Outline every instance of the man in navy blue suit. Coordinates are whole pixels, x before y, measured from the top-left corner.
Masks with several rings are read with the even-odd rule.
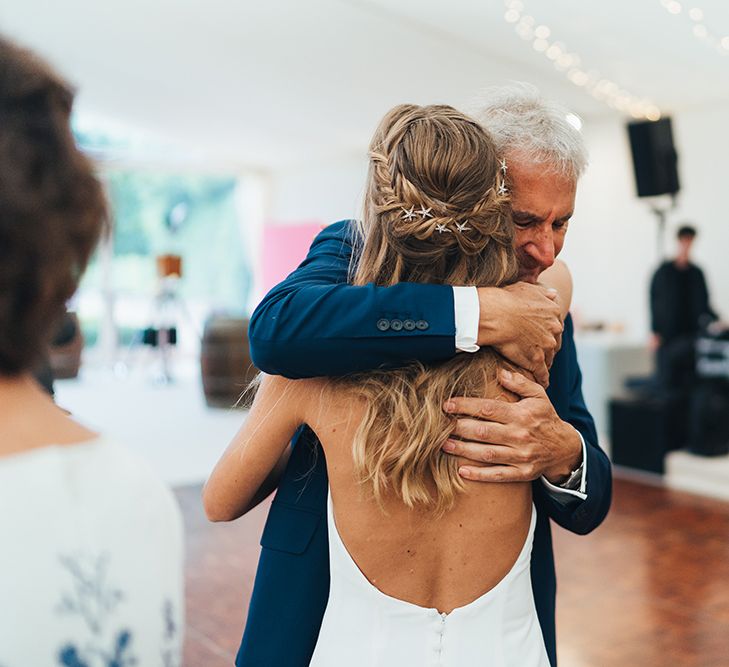
[[[460,443],[443,448],[475,462],[461,470],[467,479],[497,482],[532,480],[537,519],[531,563],[531,577],[538,617],[551,665],[556,665],[555,616],[556,581],[549,519],[580,535],[597,528],[608,512],[611,495],[610,461],[598,446],[594,423],[584,403],[570,317],[562,324],[553,294],[536,284],[541,272],[552,265],[563,244],[569,220],[573,212],[577,180],[587,164],[581,134],[566,121],[566,109],[540,99],[535,89],[522,85],[492,90],[476,116],[491,134],[505,159],[521,271],[519,283],[502,289],[402,283],[391,287],[353,286],[346,284],[354,243],[354,228],[347,220],[330,226],[316,238],[303,265],[268,294],[252,316],[249,335],[254,363],[265,372],[293,378],[341,374],[416,361],[434,362],[490,344],[518,365],[531,371],[538,383],[518,375],[506,385],[522,399],[507,406],[484,399],[456,399]],[[303,426],[296,437],[261,539],[262,550],[242,643],[235,663],[240,667],[302,667],[309,664],[328,597],[329,576],[326,516],[327,478],[323,454],[312,432]]]

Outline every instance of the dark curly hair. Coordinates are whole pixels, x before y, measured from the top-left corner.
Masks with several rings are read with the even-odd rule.
[[[93,250],[108,221],[105,196],[90,162],[77,148],[70,127],[70,116],[74,93],[68,84],[42,59],[0,36],[0,374],[14,375],[30,370],[40,358],[67,301],[75,291]]]

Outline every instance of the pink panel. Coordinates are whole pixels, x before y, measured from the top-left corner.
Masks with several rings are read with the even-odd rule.
[[[298,266],[305,257],[314,238],[325,226],[321,223],[308,222],[280,225],[268,224],[264,227],[263,236],[262,271],[263,294],[267,292],[274,286],[280,282]]]

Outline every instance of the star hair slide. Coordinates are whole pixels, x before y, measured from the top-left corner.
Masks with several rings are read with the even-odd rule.
[[[502,158],[500,162],[500,171],[505,175],[508,169],[507,163],[505,158]]]
[[[407,221],[410,221],[416,218],[416,214],[414,210],[414,206],[411,206],[410,209],[405,209],[407,208],[402,207],[403,214],[401,218]]]
[[[432,218],[433,216],[431,212],[432,209],[430,207],[426,209],[422,204],[420,208],[420,209],[414,212],[420,215],[423,220],[427,218]]]
[[[445,224],[439,223],[435,226],[436,231],[437,231],[442,234],[444,232],[446,232],[451,233],[452,231]]]
[[[508,190],[506,187],[504,182],[502,181],[499,185],[498,190],[498,194],[503,196],[508,194]]]
[[[461,223],[457,222],[456,223],[456,227],[458,232],[460,233],[471,230],[471,228],[467,226],[468,220],[465,221]]]

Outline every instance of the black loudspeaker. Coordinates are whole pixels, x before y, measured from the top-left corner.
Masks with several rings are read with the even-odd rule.
[[[630,140],[637,191],[639,197],[645,197],[677,193],[680,188],[677,169],[678,156],[674,147],[671,122],[671,118],[665,118],[657,121],[650,121],[629,123],[627,127]]]
[[[691,416],[689,438],[689,449],[693,453],[705,456],[716,456],[729,454],[729,385],[723,380],[701,381],[693,392],[691,399]]]
[[[663,474],[665,453],[685,445],[688,417],[688,402],[682,399],[666,399],[646,397],[623,398],[610,400],[610,433],[612,449],[612,460],[615,464],[646,471]]]

